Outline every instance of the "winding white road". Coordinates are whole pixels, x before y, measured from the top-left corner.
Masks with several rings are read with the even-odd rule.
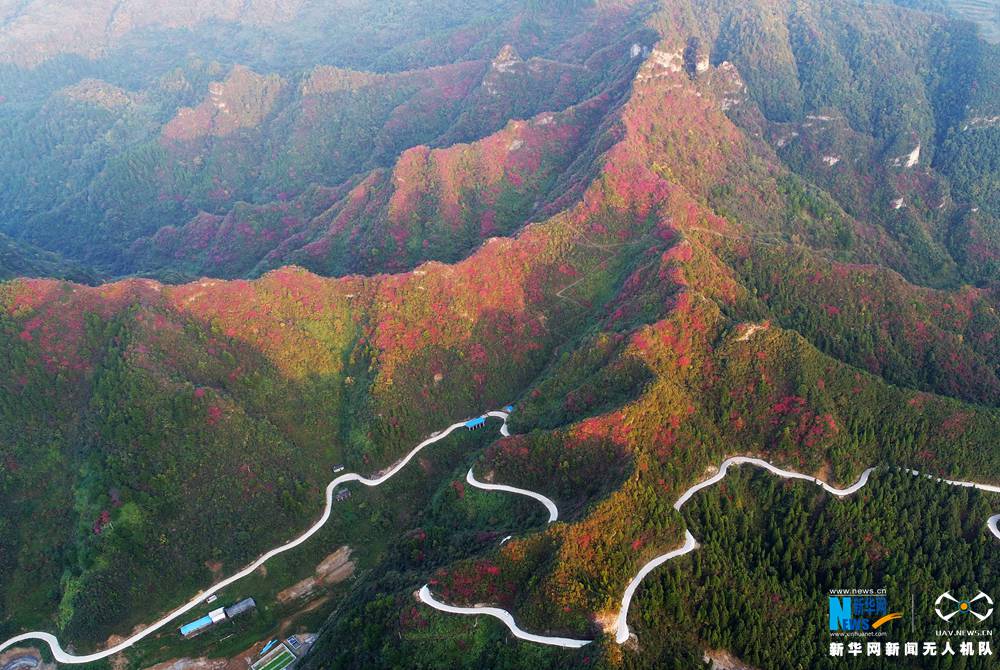
[[[482,614],[494,617],[503,622],[517,638],[528,641],[543,644],[568,648],[577,648],[590,644],[592,640],[586,640],[536,635],[525,631],[518,627],[511,614],[504,609],[491,607],[458,607],[449,605],[438,600],[431,594],[428,586],[424,585],[419,592],[419,597],[421,601],[435,609],[448,613],[464,615],[475,615]]]
[[[518,626],[510,613],[502,608],[477,606],[471,607],[464,607],[449,605],[433,597],[426,583],[419,592],[420,600],[433,608],[449,613],[467,615],[485,614],[501,620],[516,638],[537,643],[568,648],[577,648],[590,643],[590,641],[552,636],[546,636],[529,633]],[[558,518],[558,508],[552,500],[545,496],[536,492],[511,486],[485,483],[476,479],[471,467],[467,474],[466,481],[473,487],[489,491],[501,491],[530,497],[542,503],[550,513],[548,523],[554,523]],[[500,431],[504,436],[509,436],[505,422]],[[507,536],[501,541],[501,545],[507,542],[512,536]]]
[[[334,489],[339,485],[354,481],[372,487],[379,486],[405,467],[414,456],[424,448],[445,438],[453,432],[465,426],[465,421],[458,421],[444,430],[429,437],[415,447],[401,460],[376,478],[368,478],[355,473],[346,473],[336,478],[327,485],[325,493],[325,509],[320,519],[300,536],[267,552],[246,568],[200,593],[191,600],[144,629],[119,643],[102,651],[84,655],[77,655],[65,652],[56,637],[44,631],[28,632],[9,639],[0,644],[0,652],[19,643],[29,640],[40,640],[50,647],[54,658],[58,663],[75,664],[94,662],[117,654],[157,631],[200,604],[207,598],[249,575],[273,557],[288,551],[302,544],[322,528],[331,516]],[[491,411],[484,415],[503,420],[500,433],[508,436],[506,421],[509,413],[498,411]]]
[[[499,491],[517,494],[533,498],[543,504],[549,512],[548,524],[554,522],[558,519],[558,510],[554,502],[549,498],[536,492],[529,490],[505,485],[485,483],[480,481],[475,478],[472,467],[467,474],[466,481],[473,487],[489,491]]]
[[[927,474],[922,475],[928,479],[932,479],[938,482],[960,487],[969,487],[989,492],[1000,493],[1000,486],[984,484],[974,482],[955,480],[950,480]],[[904,468],[903,471],[908,472],[915,476],[921,476],[920,471]]]
[[[838,488],[812,476],[781,468],[759,458],[744,456],[736,456],[725,459],[715,474],[687,489],[673,505],[679,511],[696,493],[723,480],[731,467],[747,464],[762,468],[781,478],[802,480],[814,483],[832,495],[842,497],[854,494],[866,485],[875,468],[871,467],[864,470],[856,482],[845,488]],[[506,624],[514,636],[524,640],[550,645],[576,648],[584,645],[587,641],[531,634],[519,628],[509,612],[500,608],[488,607],[460,607],[449,605],[435,599],[426,584],[418,595],[423,602],[441,611],[463,615],[484,614],[498,618]],[[699,545],[689,530],[685,530],[685,541],[682,546],[656,557],[645,564],[627,586],[622,598],[620,611],[615,623],[615,638],[617,643],[622,644],[629,640],[630,634],[627,619],[631,601],[639,585],[648,574],[670,560],[694,551]],[[509,486],[485,484],[475,479],[471,468],[466,479],[472,485],[483,489],[505,491],[529,496],[542,502],[550,510],[550,523],[558,518],[558,511],[551,499],[534,492]],[[1000,493],[1000,486],[936,478],[940,482],[955,486],[971,487],[986,491]],[[992,534],[1000,540],[1000,513],[988,518],[987,525]],[[903,469],[915,475],[921,474],[915,470]]]
[[[748,464],[762,468],[782,478],[789,479],[799,479],[813,482],[835,496],[841,497],[853,494],[865,486],[875,468],[871,467],[863,471],[858,480],[849,487],[841,489],[808,475],[780,468],[759,458],[740,456],[724,459],[717,473],[687,489],[674,504],[674,509],[679,510],[696,492],[720,482],[726,475],[730,466]],[[629,639],[630,633],[627,622],[627,615],[632,598],[641,580],[654,569],[667,561],[690,552],[697,548],[698,544],[690,532],[686,530],[686,540],[683,546],[653,559],[643,566],[626,588],[616,625],[616,642],[622,644]],[[940,482],[955,486],[970,487],[986,491],[1000,493],[1000,487],[992,485],[936,478]],[[988,518],[987,527],[1000,540],[1000,514]],[[903,469],[916,476],[920,474],[917,470]],[[929,478],[936,479],[930,475],[924,475]]]
[[[698,492],[719,482],[726,476],[730,467],[746,464],[757,466],[785,479],[799,479],[812,482],[822,487],[828,492],[839,497],[853,494],[866,484],[874,468],[867,468],[854,484],[844,489],[834,487],[814,477],[793,471],[783,469],[759,458],[740,456],[735,456],[723,461],[717,473],[687,489],[678,499],[673,506],[678,511]],[[686,539],[682,547],[656,557],[644,565],[628,585],[622,598],[620,612],[615,624],[616,640],[620,645],[629,639],[630,633],[627,622],[627,617],[631,601],[641,581],[653,570],[669,560],[688,553],[696,549],[699,545],[689,530],[685,530]]]
[[[622,599],[622,605],[615,624],[616,636],[616,641],[621,644],[628,640],[630,634],[627,623],[627,615],[632,598],[640,583],[649,573],[664,563],[672,559],[688,553],[694,550],[699,546],[696,540],[689,530],[685,530],[685,542],[681,547],[661,555],[645,564],[627,586]]]
[[[368,478],[355,473],[347,473],[336,478],[327,485],[325,493],[326,506],[320,519],[300,536],[266,553],[241,571],[201,592],[191,600],[144,629],[110,648],[87,655],[76,655],[65,652],[56,637],[43,631],[25,633],[11,638],[0,644],[0,652],[26,640],[39,640],[49,645],[57,663],[74,664],[94,662],[123,651],[203,603],[205,599],[249,575],[273,557],[299,546],[322,528],[331,516],[334,490],[339,485],[354,481],[370,487],[379,486],[401,470],[424,448],[449,436],[452,432],[465,426],[466,421],[459,421],[440,432],[436,432],[415,447],[402,459],[376,478]],[[673,505],[677,511],[696,493],[721,481],[731,466],[747,464],[762,468],[782,478],[811,481],[833,495],[840,497],[853,494],[866,485],[874,468],[867,468],[855,483],[845,489],[838,488],[811,476],[780,468],[759,458],[739,456],[725,459],[716,474],[688,488]],[[497,618],[507,626],[515,637],[532,642],[569,648],[579,648],[592,641],[532,634],[518,627],[511,614],[501,608],[452,606],[435,599],[426,584],[419,592],[420,600],[435,609],[449,613],[467,615],[483,614]],[[620,644],[626,642],[630,635],[627,618],[631,601],[639,585],[648,574],[666,562],[695,550],[699,545],[690,531],[686,529],[684,545],[648,561],[627,585],[615,625],[616,641]],[[558,520],[558,509],[552,500],[541,494],[529,490],[503,485],[489,484],[476,480],[470,468],[466,480],[470,485],[484,490],[509,492],[534,498],[543,504],[549,512],[549,523]],[[1000,494],[1000,486],[940,478],[929,475],[923,476],[953,486],[969,487]],[[491,411],[481,415],[502,419],[500,435],[509,436],[507,424],[508,412]],[[1000,513],[987,519],[987,527],[1000,540]],[[922,473],[911,469],[903,469],[917,477]]]
[[[483,416],[488,416],[498,418],[500,418],[503,422],[499,430],[500,434],[504,437],[509,437],[510,435],[506,420],[509,416],[509,412],[494,410],[493,411],[489,411]],[[514,406],[508,406],[508,409],[512,408]]]
[[[759,458],[740,456],[725,459],[716,474],[701,482],[694,485],[684,492],[674,504],[674,509],[679,510],[694,494],[703,489],[713,485],[724,479],[730,467],[735,465],[750,464],[764,469],[782,478],[806,480],[820,485],[828,492],[839,497],[853,494],[866,484],[874,468],[867,468],[855,483],[849,487],[842,489],[834,487],[814,477],[793,471],[783,469]]]

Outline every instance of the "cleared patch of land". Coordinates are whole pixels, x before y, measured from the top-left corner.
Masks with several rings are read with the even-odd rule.
[[[277,594],[277,601],[284,603],[313,595],[318,589],[343,581],[353,574],[356,564],[350,560],[351,548],[345,545],[329,555],[317,566],[314,574],[283,590]]]
[[[38,650],[33,647],[14,647],[0,654],[0,670],[55,670],[56,666],[53,664],[44,663]]]

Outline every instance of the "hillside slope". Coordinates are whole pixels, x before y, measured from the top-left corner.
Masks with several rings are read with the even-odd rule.
[[[812,668],[827,662],[825,645],[788,642],[786,630],[814,639],[817,607],[831,583],[909,585],[923,598],[941,586],[934,577],[950,571],[985,590],[999,587],[985,515],[998,501],[974,491],[942,492],[890,472],[895,467],[995,484],[1000,482],[1000,376],[997,178],[997,53],[964,23],[886,3],[667,0],[651,5],[562,3],[575,28],[562,35],[563,60],[533,60],[517,45],[489,59],[377,76],[317,69],[314,83],[417,78],[410,102],[465,82],[466,92],[435,132],[442,146],[397,146],[386,165],[359,167],[336,184],[302,184],[301,192],[176,217],[112,242],[110,254],[185,283],[129,278],[95,287],[48,279],[15,279],[0,286],[0,392],[0,507],[14,511],[0,519],[0,634],[47,628],[80,649],[95,649],[234,571],[314,521],[333,465],[371,474],[391,464],[433,430],[512,402],[511,438],[473,432],[416,462],[396,487],[344,504],[319,543],[249,579],[263,613],[238,636],[265,635],[296,611],[272,595],[308,574],[332,545],[363,551],[358,579],[315,601],[325,623],[304,667],[693,667],[706,652],[724,651],[766,668],[774,648]],[[288,94],[281,146],[314,147],[314,134],[296,146],[297,118],[314,88],[294,89],[285,78],[235,69],[215,95],[169,123],[169,146],[236,166],[259,165],[251,191],[282,183],[241,134]],[[748,454],[843,486],[878,465],[872,489],[847,502],[741,474],[679,513],[672,503],[727,457]],[[596,640],[576,652],[512,643],[501,625],[432,611],[412,596],[426,582],[451,605],[502,605],[530,632]],[[702,551],[654,574],[630,610],[639,643],[618,646],[611,629],[625,586],[644,562],[680,545],[692,524],[706,541]],[[180,643],[166,632],[130,652],[126,662],[139,668],[183,654],[227,653],[222,631]],[[546,526],[541,512],[462,484],[470,466],[484,479],[540,492],[557,502],[561,519]],[[475,114],[499,67],[559,109],[500,104],[496,114]],[[337,137],[314,155],[366,161]],[[624,27],[597,39],[593,17],[614,15]],[[220,115],[219,103],[246,111],[247,126]],[[588,81],[567,94],[555,82]],[[238,81],[263,95],[233,94]],[[681,596],[705,607],[692,613]]]

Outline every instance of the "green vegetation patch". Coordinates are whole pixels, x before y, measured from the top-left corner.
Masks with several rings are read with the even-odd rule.
[[[252,670],[282,670],[293,663],[297,658],[282,645],[272,652],[266,657],[256,662],[252,666]]]

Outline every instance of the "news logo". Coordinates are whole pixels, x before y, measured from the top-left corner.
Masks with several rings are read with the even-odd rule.
[[[946,591],[939,596],[935,602],[935,614],[944,621],[948,622],[957,615],[962,613],[971,615],[981,622],[990,617],[994,610],[992,597],[981,591],[974,597],[970,599],[959,600]]]
[[[854,589],[832,591],[828,596],[829,618],[829,629],[831,633],[862,633],[876,630],[888,622],[903,617],[902,612],[890,612],[886,593],[884,589]]]

